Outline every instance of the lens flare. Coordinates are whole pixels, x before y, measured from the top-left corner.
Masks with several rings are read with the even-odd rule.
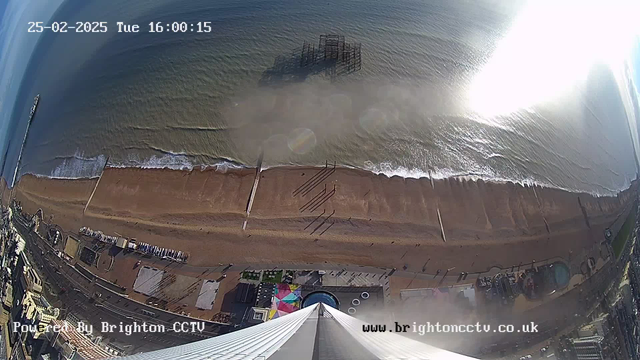
[[[639,14],[639,4],[628,1],[535,1],[527,5],[516,19],[507,36],[500,41],[493,55],[471,84],[469,97],[472,109],[480,114],[490,116],[508,113],[552,99],[566,93],[586,78],[591,67],[597,63],[604,63],[618,70],[629,56],[637,30],[632,14]]]
[[[288,141],[288,145],[291,151],[297,154],[305,154],[312,150],[315,146],[317,142],[316,135],[312,130],[305,128],[299,128],[293,130],[289,135]]]

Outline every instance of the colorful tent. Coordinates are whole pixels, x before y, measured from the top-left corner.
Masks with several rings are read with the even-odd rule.
[[[275,289],[269,314],[269,320],[291,313],[300,309],[302,296],[301,295],[301,289],[299,285],[281,284],[277,284]]]

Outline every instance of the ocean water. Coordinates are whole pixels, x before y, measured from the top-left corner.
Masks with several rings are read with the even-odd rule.
[[[266,167],[297,164],[318,165],[328,162],[375,172],[410,177],[432,176],[436,177],[463,176],[530,183],[598,194],[612,194],[628,186],[637,175],[636,150],[638,106],[635,85],[605,65],[595,64],[581,82],[559,97],[506,114],[485,116],[470,108],[468,90],[500,44],[525,4],[514,1],[353,1],[245,0],[194,1],[156,0],[93,2],[66,0],[54,15],[51,21],[109,21],[109,32],[102,34],[42,34],[28,64],[27,73],[20,86],[9,132],[11,139],[6,168],[13,169],[33,96],[41,93],[41,101],[32,124],[20,172],[60,178],[96,177],[108,157],[110,166],[163,167],[188,170],[196,166],[254,166],[262,150]],[[306,41],[316,44],[320,34],[337,33],[362,44],[362,70],[333,78],[324,73],[275,67],[277,57],[288,59]],[[116,21],[140,24],[144,30],[152,20],[164,23],[211,21],[212,33],[116,33]]]

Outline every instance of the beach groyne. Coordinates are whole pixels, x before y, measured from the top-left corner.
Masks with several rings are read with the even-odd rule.
[[[261,174],[262,170],[262,163],[264,155],[264,152],[261,151],[258,161],[256,166],[255,173],[254,183],[251,189],[248,199],[246,211],[246,217],[243,223],[242,229],[245,230],[247,225],[248,219],[250,215],[253,204],[258,187]]]

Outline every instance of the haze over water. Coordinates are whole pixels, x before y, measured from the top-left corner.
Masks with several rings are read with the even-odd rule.
[[[96,176],[109,155],[111,166],[190,168],[196,165],[229,164],[255,166],[261,147],[265,154],[265,165],[320,165],[327,161],[391,175],[418,177],[430,173],[436,177],[470,175],[486,179],[530,182],[577,191],[610,194],[629,186],[637,171],[633,139],[637,139],[639,113],[636,89],[631,77],[638,59],[617,70],[596,62],[581,81],[553,99],[502,114],[485,114],[470,106],[469,89],[492,58],[526,5],[509,1],[326,1],[263,0],[179,1],[120,0],[105,2],[65,1],[51,21],[109,21],[107,34],[42,34],[28,63],[7,133],[11,139],[5,177],[15,165],[33,96],[40,92],[41,100],[25,150],[21,172],[57,177]],[[298,77],[294,80],[263,83],[276,57],[289,54],[306,40],[316,45],[320,34],[337,33],[362,44],[362,70],[333,80],[321,74]],[[165,23],[211,21],[212,33],[117,34],[115,21],[135,22],[146,29],[150,20]],[[528,64],[507,83],[497,81],[499,94],[524,93],[536,66]],[[551,62],[563,65],[556,53],[538,54]]]

